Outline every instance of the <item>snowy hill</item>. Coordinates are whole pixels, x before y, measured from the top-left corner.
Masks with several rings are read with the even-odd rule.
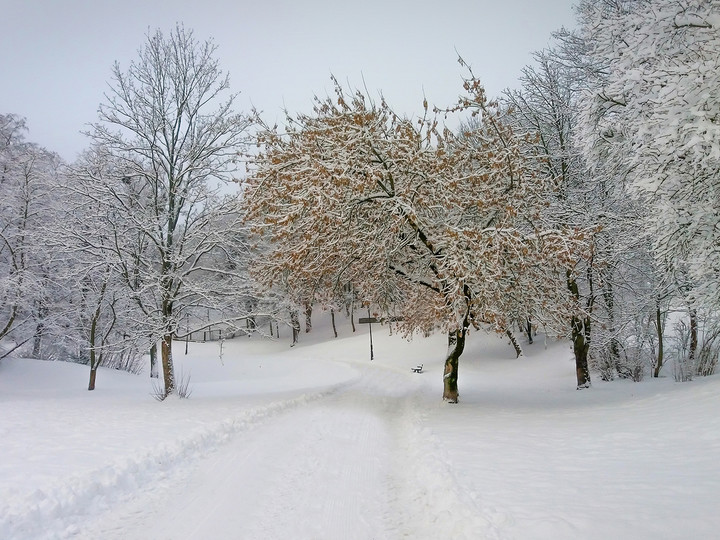
[[[537,341],[518,359],[504,340],[480,333],[471,334],[459,367],[460,404],[441,403],[444,335],[407,341],[379,326],[373,328],[375,360],[370,362],[367,326],[353,335],[345,326],[336,340],[322,322],[292,350],[287,339],[239,338],[221,343],[190,343],[187,357],[180,343],[174,350],[177,372],[190,376],[191,398],[155,402],[149,377],[104,370],[99,373],[95,392],[86,392],[88,367],[15,358],[0,363],[0,539],[329,539],[464,538],[571,539],[714,538],[720,527],[715,501],[720,492],[720,418],[720,381],[717,376],[680,385],[669,378],[639,382],[595,383],[590,391],[574,390],[574,366],[568,344]],[[424,363],[423,373],[412,373],[410,367]]]

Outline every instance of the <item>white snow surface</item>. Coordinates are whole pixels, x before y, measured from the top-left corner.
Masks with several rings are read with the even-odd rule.
[[[518,359],[505,340],[479,332],[471,334],[460,362],[460,404],[442,403],[442,367],[447,339],[442,334],[408,341],[373,324],[375,360],[370,361],[367,325],[354,334],[346,323],[340,327],[340,337],[333,340],[328,323],[321,321],[292,349],[287,339],[239,338],[220,343],[190,343],[188,356],[180,342],[173,349],[178,374],[190,375],[191,398],[155,401],[150,377],[101,369],[95,391],[87,392],[88,367],[74,364],[9,358],[0,362],[0,539],[438,539],[643,539],[720,538],[720,514],[716,510],[720,487],[720,379],[716,376],[681,384],[669,377],[638,382],[594,382],[592,389],[576,391],[573,359],[568,343],[538,340]],[[423,363],[423,373],[412,373],[410,367]]]

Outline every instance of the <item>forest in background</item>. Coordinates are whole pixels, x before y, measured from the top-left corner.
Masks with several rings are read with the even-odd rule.
[[[296,339],[311,328],[313,309],[395,319],[406,334],[442,331],[449,335],[443,382],[445,400],[456,401],[458,368],[468,330],[486,327],[507,335],[518,355],[537,330],[571,340],[579,388],[590,387],[591,377],[639,379],[668,369],[679,382],[714,373],[720,349],[720,275],[720,80],[720,1],[697,0],[681,4],[667,0],[583,0],[577,5],[578,31],[557,31],[551,47],[535,54],[535,62],[524,69],[520,87],[490,99],[468,61],[458,59],[465,83],[458,103],[420,106],[416,116],[397,115],[384,99],[334,82],[335,95],[317,99],[311,114],[288,112],[282,126],[267,125],[256,111],[236,112],[227,75],[217,63],[213,40],[201,41],[185,26],[152,33],[130,66],[114,65],[109,90],[88,133],[88,148],[75,163],[64,163],[52,151],[31,143],[21,116],[0,114],[0,354],[82,362],[90,365],[90,390],[100,364],[140,372],[149,353],[152,376],[162,378],[161,398],[179,390],[172,359],[173,342],[201,333],[275,332],[287,325]],[[459,129],[446,128],[448,117],[460,118]]]

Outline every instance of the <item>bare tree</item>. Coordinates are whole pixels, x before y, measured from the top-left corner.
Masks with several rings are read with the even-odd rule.
[[[52,273],[49,266],[49,256],[42,247],[41,225],[53,207],[50,195],[60,164],[59,158],[51,152],[25,140],[25,123],[23,119],[14,115],[0,115],[0,339],[7,338],[11,343],[3,355],[33,340],[33,354],[40,357],[42,340],[49,314],[49,296],[45,293],[51,285],[49,277]]]
[[[230,176],[235,171],[238,146],[243,144],[250,118],[233,112],[234,94],[228,94],[229,80],[214,58],[216,47],[212,40],[198,42],[191,31],[178,24],[167,36],[159,30],[149,36],[137,59],[124,72],[117,63],[113,66],[111,87],[99,109],[99,119],[89,134],[93,141],[93,152],[110,158],[110,167],[95,170],[80,163],[76,173],[96,185],[97,190],[87,190],[87,194],[122,218],[113,248],[121,273],[137,304],[144,313],[149,332],[160,340],[165,394],[173,393],[176,386],[172,357],[172,338],[179,328],[186,306],[204,304],[211,294],[201,283],[213,276],[225,276],[221,282],[227,284],[232,274],[231,251],[223,246],[232,238],[223,233],[237,228],[236,197],[227,194]]]

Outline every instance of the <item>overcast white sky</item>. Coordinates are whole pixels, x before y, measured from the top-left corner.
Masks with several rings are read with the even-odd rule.
[[[552,30],[574,26],[573,0],[369,0],[348,2],[337,0],[0,0],[0,113],[14,113],[28,118],[29,139],[59,153],[65,160],[72,160],[88,143],[80,131],[96,119],[97,106],[103,99],[114,60],[125,69],[144,43],[148,29],[168,31],[178,22],[194,30],[198,40],[215,39],[222,69],[230,73],[232,90],[242,92],[237,106],[248,109],[253,103],[270,123],[280,118],[283,106],[292,111],[309,111],[313,94],[325,95],[331,90],[330,73],[353,86],[365,84],[371,92],[381,91],[395,110],[408,114],[420,113],[423,93],[431,104],[446,106],[453,104],[461,90],[462,69],[456,62],[458,51],[484,83],[491,96],[516,85],[521,68],[531,62],[531,52],[548,46]]]

